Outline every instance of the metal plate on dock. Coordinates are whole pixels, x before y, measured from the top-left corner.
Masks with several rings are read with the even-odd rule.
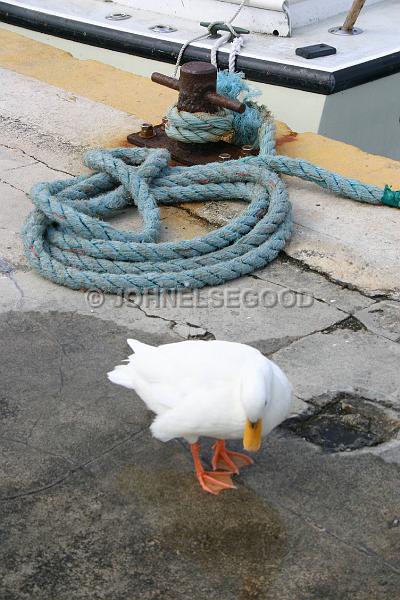
[[[197,164],[206,164],[212,162],[219,162],[221,154],[229,154],[232,159],[237,159],[242,157],[242,151],[240,147],[222,141],[214,143],[202,144],[186,144],[170,139],[166,134],[164,130],[164,125],[160,124],[153,127],[153,137],[143,137],[140,132],[131,134],[127,136],[128,142],[136,146],[151,148],[164,148],[168,149],[174,161],[184,166],[189,166]]]

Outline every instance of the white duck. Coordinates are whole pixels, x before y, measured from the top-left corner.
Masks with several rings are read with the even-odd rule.
[[[253,462],[250,457],[226,449],[224,440],[242,438],[244,449],[257,452],[261,444],[261,438],[267,434],[287,417],[292,399],[292,387],[280,368],[254,348],[243,344],[223,341],[186,341],[153,347],[129,338],[128,343],[134,352],[127,360],[127,364],[118,366],[108,374],[109,381],[134,390],[139,395],[149,409],[157,415],[150,428],[154,437],[164,442],[181,436],[190,444],[197,476],[204,491],[217,494],[224,489],[234,487],[231,475],[239,472],[239,468]],[[207,472],[201,464],[198,441],[200,436],[216,438],[212,463],[214,472]]]

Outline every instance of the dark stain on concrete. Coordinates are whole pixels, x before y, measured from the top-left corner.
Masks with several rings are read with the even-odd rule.
[[[366,327],[354,316],[349,316],[341,321],[337,322],[321,331],[322,335],[327,335],[334,332],[338,330],[348,330],[356,332],[359,331],[367,331]]]
[[[14,266],[4,258],[0,257],[0,273],[8,275],[14,271]]]
[[[0,401],[0,420],[3,419],[7,419],[12,418],[17,416],[20,411],[18,405],[10,403],[7,398],[1,396]]]
[[[123,494],[134,498],[135,505],[147,520],[159,544],[169,547],[176,553],[196,563],[204,572],[229,581],[239,582],[237,600],[263,600],[267,598],[269,586],[277,573],[284,554],[286,536],[284,528],[277,511],[252,491],[241,486],[236,490],[228,490],[215,497],[204,492],[198,487],[194,475],[183,474],[172,471],[143,470],[133,466],[126,466],[119,474],[119,485]]]
[[[389,418],[381,409],[368,400],[349,394],[341,394],[324,406],[316,409],[312,414],[303,415],[290,419],[285,423],[284,427],[309,441],[318,445],[328,452],[340,452],[357,450],[364,447],[376,446],[392,439],[400,429],[400,420]]]

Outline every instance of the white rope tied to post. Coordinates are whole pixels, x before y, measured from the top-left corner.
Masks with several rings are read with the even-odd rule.
[[[229,73],[236,73],[236,63],[237,57],[240,53],[241,49],[244,44],[244,40],[242,36],[236,36],[231,43],[231,48],[229,56]]]
[[[177,78],[178,71],[182,60],[183,55],[188,46],[198,41],[211,37],[211,31],[213,27],[217,24],[221,23],[221,21],[213,21],[208,27],[207,33],[197,36],[191,39],[184,44],[181,49],[178,55],[173,74],[173,78]],[[232,34],[236,37],[234,30],[231,26],[233,22],[238,16],[244,7],[248,0],[243,0],[231,18],[227,22],[223,22],[230,30],[229,37],[224,39],[226,40],[220,45],[226,44]],[[218,45],[215,51],[215,64],[213,61],[214,66],[218,66],[216,64],[217,59],[216,54],[220,46]],[[218,42],[226,35],[224,34],[217,42]],[[210,51],[213,53],[214,48]],[[234,55],[237,56],[238,52]],[[230,65],[231,63],[231,57],[230,59]]]
[[[214,45],[211,50],[211,62],[218,70],[218,58],[217,60],[218,50],[230,41],[232,35],[234,36],[230,46],[229,59],[229,72],[234,73],[236,72],[236,63],[237,57],[240,53],[241,49],[244,44],[244,41],[242,37],[237,35],[234,29],[230,25],[226,24],[230,30],[221,35],[221,37],[217,39]]]
[[[227,43],[228,43],[232,35],[230,31],[223,33],[215,42],[212,48],[211,49],[210,61],[218,70],[218,60],[217,56],[218,54],[218,50]]]

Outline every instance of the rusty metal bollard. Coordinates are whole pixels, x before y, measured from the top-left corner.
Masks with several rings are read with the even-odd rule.
[[[230,99],[217,93],[216,89],[217,81],[217,69],[210,63],[192,61],[182,66],[179,80],[156,72],[152,74],[151,79],[154,82],[170,88],[179,91],[179,94],[177,106],[178,110],[190,112],[204,112],[212,114],[216,112],[221,107],[229,109],[239,113],[243,113],[245,109],[245,105],[237,100]]]
[[[228,98],[217,93],[216,89],[217,81],[217,70],[212,64],[204,62],[189,62],[181,67],[179,80],[156,72],[151,75],[152,81],[175,90],[179,92],[177,106],[178,110],[190,112],[205,112],[213,114],[221,107],[240,113],[244,112],[246,106],[237,100]],[[229,154],[233,160],[241,156],[241,148],[223,141],[205,144],[186,144],[170,139],[165,133],[165,117],[162,123],[151,128],[153,135],[150,137],[142,132],[128,135],[128,141],[136,146],[155,148],[167,148],[170,152],[174,161],[182,165],[205,164],[211,162],[218,161],[221,154]]]

